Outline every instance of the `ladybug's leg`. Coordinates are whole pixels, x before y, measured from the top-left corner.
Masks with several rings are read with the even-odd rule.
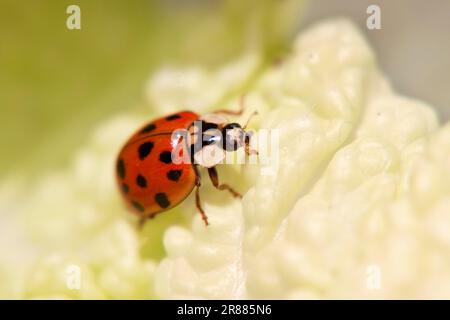
[[[138,229],[141,230],[144,226],[147,220],[152,219],[156,216],[155,215],[152,215],[148,216],[141,216],[138,221]]]
[[[239,100],[239,110],[233,111],[235,110],[221,109],[214,111],[214,113],[218,113],[235,116],[241,116],[244,111],[245,107],[244,105],[245,95],[242,95]]]
[[[147,218],[145,217],[140,217],[138,221],[138,230],[142,230],[144,226],[146,221],[147,221]]]
[[[208,218],[203,209],[201,205],[200,198],[200,191],[201,181],[199,173],[196,167],[194,165],[195,173],[196,173],[195,184],[196,189],[195,192],[195,196],[196,206],[201,215],[203,222],[204,220],[205,226],[208,226],[209,225],[208,220]]]
[[[242,195],[226,184],[221,184],[220,185],[217,171],[214,166],[210,168],[208,168],[208,173],[213,185],[218,189],[221,190],[227,190],[235,197],[243,198],[242,197]]]

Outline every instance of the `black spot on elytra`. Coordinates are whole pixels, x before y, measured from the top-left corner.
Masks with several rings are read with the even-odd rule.
[[[182,173],[182,170],[171,170],[167,172],[167,177],[169,180],[177,182],[180,178]]]
[[[164,193],[157,193],[155,196],[155,200],[161,208],[166,208],[170,206],[170,203],[168,199],[166,194]]]
[[[160,153],[159,160],[164,163],[166,164],[170,164],[172,161],[171,156],[171,152],[169,151],[164,151]]]
[[[156,129],[156,125],[152,123],[150,123],[141,130],[140,133],[148,133]]]
[[[147,186],[147,181],[145,177],[139,174],[136,178],[136,183],[139,187],[144,188],[148,187]]]
[[[118,176],[123,179],[124,178],[126,173],[125,166],[123,159],[119,159],[117,163],[117,167],[116,168]]]
[[[142,212],[144,211],[144,207],[139,203],[135,201],[132,201],[132,206],[139,211]]]
[[[174,114],[172,115],[171,115],[167,117],[166,118],[167,121],[172,121],[180,118],[182,117],[178,114]]]
[[[122,190],[126,195],[129,191],[129,188],[127,184],[123,183],[122,186]]]
[[[140,145],[138,149],[139,158],[140,160],[144,160],[150,153],[154,146],[154,143],[149,141]]]

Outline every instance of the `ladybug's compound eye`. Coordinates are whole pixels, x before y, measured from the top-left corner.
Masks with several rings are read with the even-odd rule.
[[[209,129],[203,132],[203,146],[204,146],[212,144],[219,144],[222,138],[222,134],[221,134],[220,130],[216,129]]]
[[[245,133],[241,126],[239,124],[235,123],[230,123],[225,126],[222,130],[222,135],[224,136],[223,143],[223,149],[227,151],[234,151],[238,149],[240,147],[244,145]]]

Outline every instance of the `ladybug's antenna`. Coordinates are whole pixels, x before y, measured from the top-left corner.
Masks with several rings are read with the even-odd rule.
[[[243,127],[244,131],[246,129],[251,119],[259,113],[256,111],[254,111],[249,117],[246,123]]]
[[[255,110],[249,117],[247,121],[243,127],[242,128],[243,132],[244,131],[245,138],[244,142],[245,146],[245,153],[250,156],[250,155],[254,154],[257,155],[259,154],[257,150],[254,150],[250,149],[250,138],[253,133],[252,131],[245,132],[245,130],[250,122],[252,118],[258,114],[259,113]]]

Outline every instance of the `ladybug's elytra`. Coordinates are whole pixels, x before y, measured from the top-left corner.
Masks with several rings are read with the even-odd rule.
[[[212,183],[218,190],[227,190],[235,197],[243,197],[229,185],[219,183],[218,175],[215,167],[225,156],[225,151],[234,151],[244,146],[246,154],[257,153],[249,148],[250,133],[245,131],[246,125],[242,127],[236,123],[230,123],[220,114],[240,115],[242,110],[234,112],[227,110],[218,111],[202,116],[190,111],[184,111],[172,114],[155,120],[145,125],[129,139],[119,153],[116,165],[117,181],[122,194],[128,206],[141,218],[141,222],[158,214],[174,207],[184,200],[191,192],[195,188],[196,205],[205,224],[208,225],[208,219],[201,205],[199,189],[201,182],[198,166],[207,168]],[[179,155],[183,156],[183,152],[188,153],[190,161],[174,161],[172,151],[181,146]],[[181,129],[187,132],[185,136],[173,134]],[[211,154],[216,155],[211,158]]]

